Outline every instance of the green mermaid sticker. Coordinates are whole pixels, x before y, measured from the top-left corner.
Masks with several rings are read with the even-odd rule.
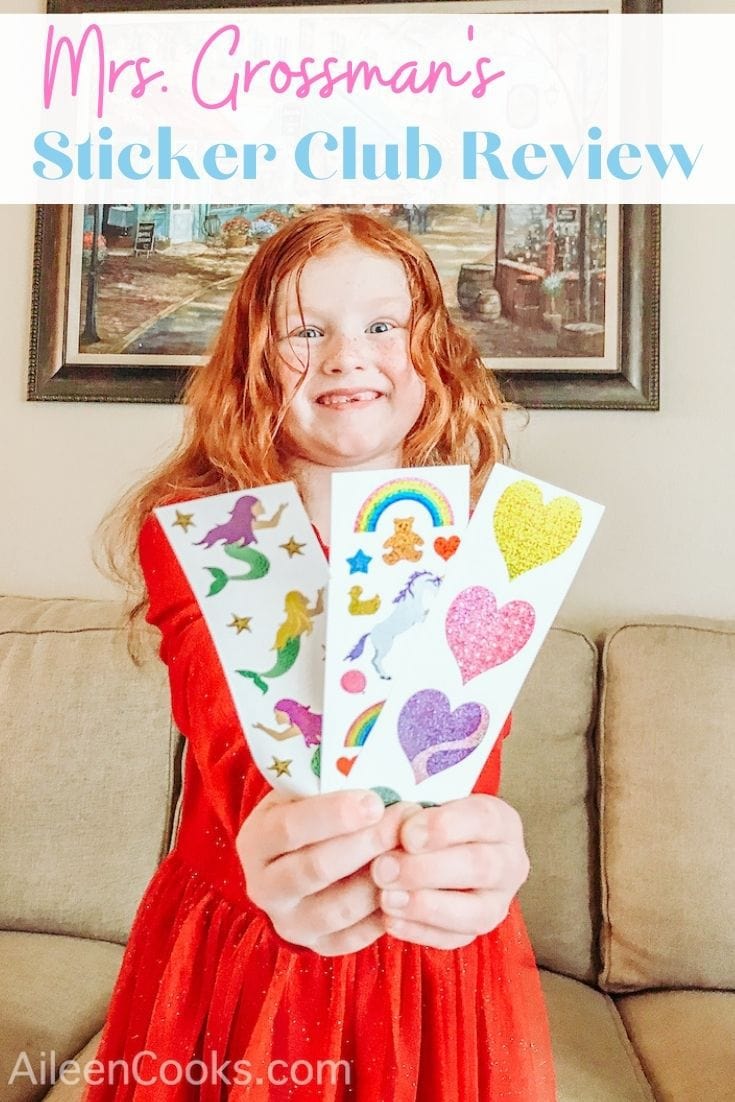
[[[313,608],[308,607],[308,599],[298,590],[289,591],[286,595],[284,604],[285,618],[277,632],[274,645],[271,649],[276,651],[276,661],[270,669],[261,673],[251,670],[237,670],[243,677],[251,679],[260,691],[265,694],[269,689],[265,680],[281,677],[293,667],[299,655],[302,635],[311,633],[313,629],[313,619],[324,612],[324,589],[320,588]]]
[[[264,506],[256,496],[247,494],[237,499],[231,511],[229,520],[211,529],[195,546],[211,547],[220,542],[224,544],[223,551],[232,558],[248,564],[249,570],[245,573],[233,575],[218,567],[205,567],[213,577],[207,596],[212,596],[222,591],[229,581],[246,580],[259,580],[270,571],[270,562],[266,555],[251,545],[256,543],[255,529],[276,528],[287,505],[281,504],[270,519],[263,518]]]

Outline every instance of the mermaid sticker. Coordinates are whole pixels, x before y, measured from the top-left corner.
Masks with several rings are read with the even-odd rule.
[[[277,632],[275,642],[271,649],[276,651],[276,661],[270,669],[261,673],[251,670],[236,670],[240,675],[251,680],[264,695],[269,690],[265,679],[274,679],[282,676],[292,669],[299,655],[302,635],[311,633],[313,628],[313,619],[324,612],[324,588],[319,588],[314,608],[308,607],[308,600],[299,590],[291,590],[286,594],[284,604],[285,618]]]
[[[229,581],[246,580],[260,580],[270,571],[270,562],[266,555],[251,545],[257,542],[255,530],[277,527],[286,505],[280,505],[269,520],[263,517],[264,507],[261,501],[253,495],[247,493],[236,500],[231,510],[229,520],[212,528],[195,546],[213,547],[222,541],[225,554],[238,561],[247,563],[249,568],[246,573],[232,575],[218,567],[205,567],[213,577],[207,596],[212,596],[222,591]]]
[[[161,507],[155,512],[204,618],[254,763],[271,786],[294,795],[313,795],[320,791],[321,736],[323,717],[323,659],[327,602],[328,565],[294,482],[242,488]],[[186,528],[175,522],[179,513],[195,521]]]
[[[307,707],[290,698],[283,698],[274,705],[274,719],[276,723],[286,725],[284,729],[275,729],[259,722],[250,725],[260,730],[272,738],[281,741],[300,736],[302,737],[307,748],[315,748],[310,761],[312,770],[318,777],[320,772],[319,763],[322,732],[322,716],[313,712]]]

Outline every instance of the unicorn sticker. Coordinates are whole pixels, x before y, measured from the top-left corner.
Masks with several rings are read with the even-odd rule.
[[[406,584],[392,601],[393,609],[390,614],[362,636],[346,656],[344,661],[354,661],[362,655],[368,639],[373,647],[372,665],[382,679],[390,680],[391,676],[385,669],[383,663],[391,649],[397,636],[424,620],[429,610],[424,604],[425,596],[441,584],[441,578],[429,571],[415,571],[409,578]]]

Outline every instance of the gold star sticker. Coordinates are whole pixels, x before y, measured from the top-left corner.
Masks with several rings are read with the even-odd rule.
[[[236,628],[238,636],[242,630],[250,631],[250,624],[252,617],[239,617],[233,613],[232,616],[233,618],[231,623],[226,626]]]
[[[177,508],[176,513],[176,520],[174,521],[172,526],[180,526],[186,532],[190,526],[194,525],[193,514],[187,514],[180,512]]]
[[[273,756],[273,764],[267,768],[270,770],[274,770],[277,777],[284,775],[291,776],[289,769],[290,764],[292,764],[292,759],[286,760],[280,760]]]
[[[291,558],[297,554],[302,555],[302,549],[305,545],[305,543],[298,543],[292,535],[287,543],[280,545],[279,546],[288,552],[289,558]]]

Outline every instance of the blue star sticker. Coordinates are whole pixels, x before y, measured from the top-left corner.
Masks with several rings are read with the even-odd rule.
[[[368,564],[372,561],[372,557],[365,554],[362,550],[358,550],[352,557],[348,557],[346,560],[350,567],[350,575],[358,573],[368,574]]]

